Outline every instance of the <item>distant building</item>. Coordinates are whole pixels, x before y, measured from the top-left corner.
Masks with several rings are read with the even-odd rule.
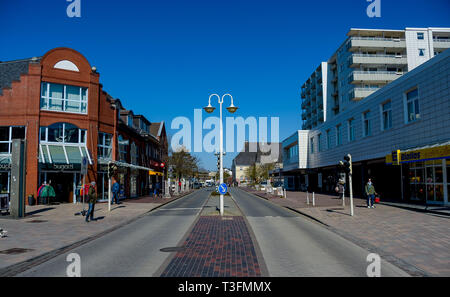
[[[275,167],[281,168],[283,167],[282,144],[280,143],[278,147],[278,152],[273,152],[272,160],[270,157],[272,152],[267,153],[263,153],[261,149],[257,143],[252,143],[246,142],[243,151],[238,154],[233,160],[232,165],[232,172],[233,180],[239,183],[244,183],[249,181],[249,177],[246,175],[247,169],[254,165],[269,164],[275,164]]]

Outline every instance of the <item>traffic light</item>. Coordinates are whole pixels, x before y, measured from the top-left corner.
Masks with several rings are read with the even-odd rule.
[[[349,154],[344,157],[344,162],[342,162],[344,170],[345,173],[351,175],[352,175],[352,158],[350,154]]]
[[[113,163],[109,163],[108,166],[108,177],[110,178],[114,176],[115,175],[118,168],[116,167],[118,166]]]
[[[217,167],[219,171],[220,169],[220,156],[217,156]]]

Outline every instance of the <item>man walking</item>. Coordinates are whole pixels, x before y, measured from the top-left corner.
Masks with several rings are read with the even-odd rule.
[[[377,195],[376,191],[371,179],[369,179],[368,182],[365,187],[365,191],[367,199],[367,202],[368,208],[375,208],[374,201],[375,203],[375,195]]]
[[[114,203],[114,202],[118,205],[120,204],[119,199],[120,185],[118,181],[116,179],[112,187],[113,199],[112,197],[111,205],[115,204]]]
[[[89,218],[92,222],[94,219],[94,215],[95,205],[97,201],[96,184],[95,182],[91,182],[91,186],[89,188],[88,195],[88,199],[89,207],[88,211],[86,215],[86,222],[89,222]]]

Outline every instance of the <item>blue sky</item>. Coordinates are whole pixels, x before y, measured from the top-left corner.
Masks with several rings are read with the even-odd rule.
[[[66,14],[67,0],[0,0],[0,60],[4,61],[42,55],[50,49],[62,46],[74,48],[86,56],[92,65],[97,67],[105,90],[115,97],[120,98],[127,108],[144,115],[154,122],[165,120],[169,128],[173,118],[180,116],[193,118],[194,108],[204,107],[211,93],[231,93],[240,109],[237,116],[280,117],[280,138],[285,138],[301,128],[300,91],[301,85],[317,66],[333,54],[350,28],[372,28],[403,29],[407,27],[450,27],[450,2],[446,0],[382,0],[382,17],[370,19],[366,14],[366,8],[369,3],[365,0],[303,1],[245,1],[147,1],[137,0],[121,1],[81,0],[82,18],[68,18]],[[215,169],[216,159],[210,154],[199,154],[204,168]],[[230,166],[234,154],[227,154],[225,166]],[[176,132],[169,129],[169,134]]]

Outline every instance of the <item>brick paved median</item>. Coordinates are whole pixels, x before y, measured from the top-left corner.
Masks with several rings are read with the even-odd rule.
[[[256,277],[261,276],[261,271],[252,241],[243,217],[227,217],[211,216],[209,217],[201,217],[184,244],[185,250],[177,253],[161,276],[164,277]]]

